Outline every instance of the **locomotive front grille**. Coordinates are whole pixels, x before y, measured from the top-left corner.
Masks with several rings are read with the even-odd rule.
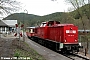
[[[77,50],[78,49],[78,45],[76,44],[77,45],[73,44],[71,45],[64,45],[64,49],[65,48],[68,50],[74,50],[72,49]]]
[[[71,50],[71,46],[66,46],[64,47],[68,50]]]

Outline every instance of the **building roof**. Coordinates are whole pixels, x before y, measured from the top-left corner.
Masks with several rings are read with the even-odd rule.
[[[9,26],[3,22],[4,21],[0,20],[0,26]]]
[[[0,26],[5,26],[14,27],[15,25],[16,23],[17,25],[17,20],[0,20]]]

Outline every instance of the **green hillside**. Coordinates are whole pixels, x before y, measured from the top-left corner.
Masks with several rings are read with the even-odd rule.
[[[32,26],[39,25],[42,21],[55,20],[63,22],[61,20],[63,19],[62,16],[64,13],[62,12],[56,12],[58,13],[54,13],[49,15],[43,16],[39,16],[31,14],[21,13],[15,13],[10,15],[3,19],[4,20],[18,20],[18,23],[23,23],[24,20],[25,26]]]
[[[80,28],[78,29],[83,29],[82,21],[80,17],[81,17],[78,13],[77,10],[70,12],[58,12],[43,16],[39,16],[31,14],[21,13],[15,13],[10,15],[3,19],[4,20],[18,20],[18,24],[21,24],[19,23],[23,24],[24,21],[25,27],[29,26],[33,26],[40,25],[40,23],[43,21],[53,20],[60,21],[62,23],[70,23],[74,24]],[[88,13],[90,12],[89,9],[88,5],[86,5],[81,7],[80,6],[79,12],[80,10],[80,15],[81,13],[82,17],[85,27],[85,29],[90,29],[89,25],[90,27],[89,21],[87,17]]]

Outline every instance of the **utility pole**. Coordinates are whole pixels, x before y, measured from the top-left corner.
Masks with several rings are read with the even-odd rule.
[[[24,24],[23,29],[23,41],[25,41],[25,37],[24,33],[25,27],[25,20],[24,22],[25,18],[26,15],[23,15],[23,26]],[[25,9],[23,14],[26,13],[28,14],[28,11]]]

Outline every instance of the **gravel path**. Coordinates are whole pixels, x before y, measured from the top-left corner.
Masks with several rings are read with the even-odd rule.
[[[14,52],[13,54],[12,42],[13,39],[8,39],[10,38],[4,39],[5,38],[0,38],[0,57],[13,57]]]
[[[36,51],[29,47],[27,43],[23,42],[23,41],[18,39],[18,38],[10,36],[6,37],[4,37],[0,38],[0,60],[2,59],[3,60],[7,60],[3,58],[9,58],[9,60],[13,59],[13,57],[16,57],[15,59],[17,60],[17,55],[16,53],[20,54],[19,55],[19,57],[29,57],[29,59],[34,60],[46,60],[42,57],[44,56],[42,56],[36,52]],[[16,54],[16,55],[15,56],[15,54]],[[22,60],[22,59],[21,58],[21,60]]]

